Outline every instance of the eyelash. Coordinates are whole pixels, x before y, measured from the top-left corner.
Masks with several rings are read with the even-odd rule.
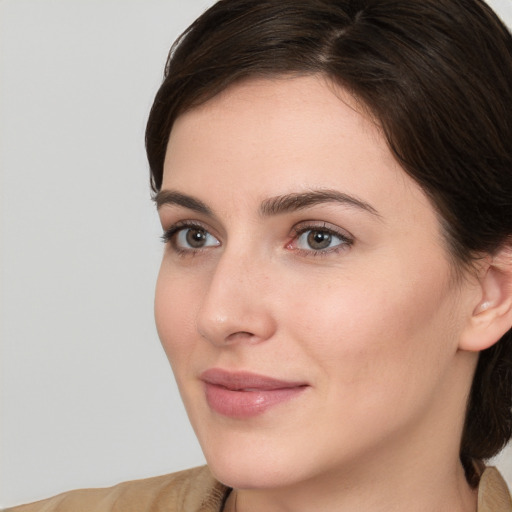
[[[292,228],[293,238],[287,243],[285,247],[301,255],[317,257],[325,256],[342,251],[346,250],[354,244],[354,239],[347,234],[331,227],[328,227],[326,222],[321,224],[300,224]],[[193,256],[210,247],[194,249],[184,249],[178,246],[176,242],[176,235],[180,232],[189,229],[195,229],[204,231],[212,236],[208,228],[197,221],[192,222],[186,221],[179,221],[166,230],[161,236],[161,239],[164,244],[170,244],[174,252],[181,256]],[[315,231],[325,233],[338,239],[342,242],[333,247],[319,250],[292,248],[291,245],[297,242],[302,235],[309,231]]]
[[[294,235],[293,238],[286,246],[288,249],[294,243],[298,241],[301,236],[309,231],[314,231],[324,233],[337,238],[341,241],[339,244],[333,247],[319,250],[309,249],[302,249],[296,248],[292,250],[296,251],[300,255],[316,257],[324,257],[332,254],[336,254],[349,248],[354,244],[354,239],[347,233],[329,226],[326,222],[318,224],[299,224],[298,226],[294,226],[293,231]]]
[[[183,221],[179,221],[164,231],[164,232],[161,236],[162,243],[170,245],[175,253],[180,256],[185,256],[194,255],[205,249],[183,249],[178,246],[175,239],[177,234],[181,231],[189,229],[193,229],[202,230],[210,234],[211,234],[207,227],[196,221],[195,222]]]

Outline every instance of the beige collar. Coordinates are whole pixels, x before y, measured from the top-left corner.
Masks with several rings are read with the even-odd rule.
[[[507,486],[503,478],[497,469],[493,467],[487,467],[481,476],[478,491],[478,512],[512,512],[512,499]]]

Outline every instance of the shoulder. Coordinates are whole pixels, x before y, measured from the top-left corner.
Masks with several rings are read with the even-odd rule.
[[[512,512],[512,499],[508,488],[503,478],[497,469],[493,467],[486,467],[481,476],[478,491],[478,512]]]
[[[96,489],[84,489],[67,492],[51,498],[26,505],[7,509],[3,512],[147,512],[179,512],[218,512],[228,492],[228,488],[216,481],[206,466],[167,475],[121,483],[113,487]]]

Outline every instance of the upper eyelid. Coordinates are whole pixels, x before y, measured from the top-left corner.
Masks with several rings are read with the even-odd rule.
[[[178,224],[185,226],[191,225],[192,226],[197,225],[213,234],[215,233],[219,234],[223,233],[222,224],[215,216],[212,216],[207,213],[198,212],[173,204],[165,204],[158,210],[158,214],[162,228],[165,230],[169,229]]]
[[[215,238],[218,239],[220,238],[213,232],[211,228],[204,224],[203,222],[195,220],[191,221],[184,220],[173,223],[168,227],[163,227],[163,233],[160,238],[165,242],[169,241],[175,234],[184,229],[197,228],[201,229],[207,232]]]
[[[326,221],[302,221],[293,226],[292,231],[297,235],[309,230],[324,230],[332,233],[343,238],[354,240],[355,237],[347,230]]]
[[[184,219],[186,220],[179,220],[175,222],[170,223],[169,227],[165,227],[166,223],[162,223],[162,228],[164,232],[177,231],[181,229],[192,228],[196,227],[204,230],[213,235],[217,237],[215,234],[216,230],[214,229],[206,223],[196,219],[190,220]]]

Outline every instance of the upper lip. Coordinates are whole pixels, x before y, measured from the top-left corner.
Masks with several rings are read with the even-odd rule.
[[[254,390],[265,391],[307,386],[307,383],[302,381],[286,381],[267,376],[249,372],[237,372],[229,371],[217,368],[212,368],[203,372],[200,376],[201,380],[209,384],[224,387],[231,390]]]

